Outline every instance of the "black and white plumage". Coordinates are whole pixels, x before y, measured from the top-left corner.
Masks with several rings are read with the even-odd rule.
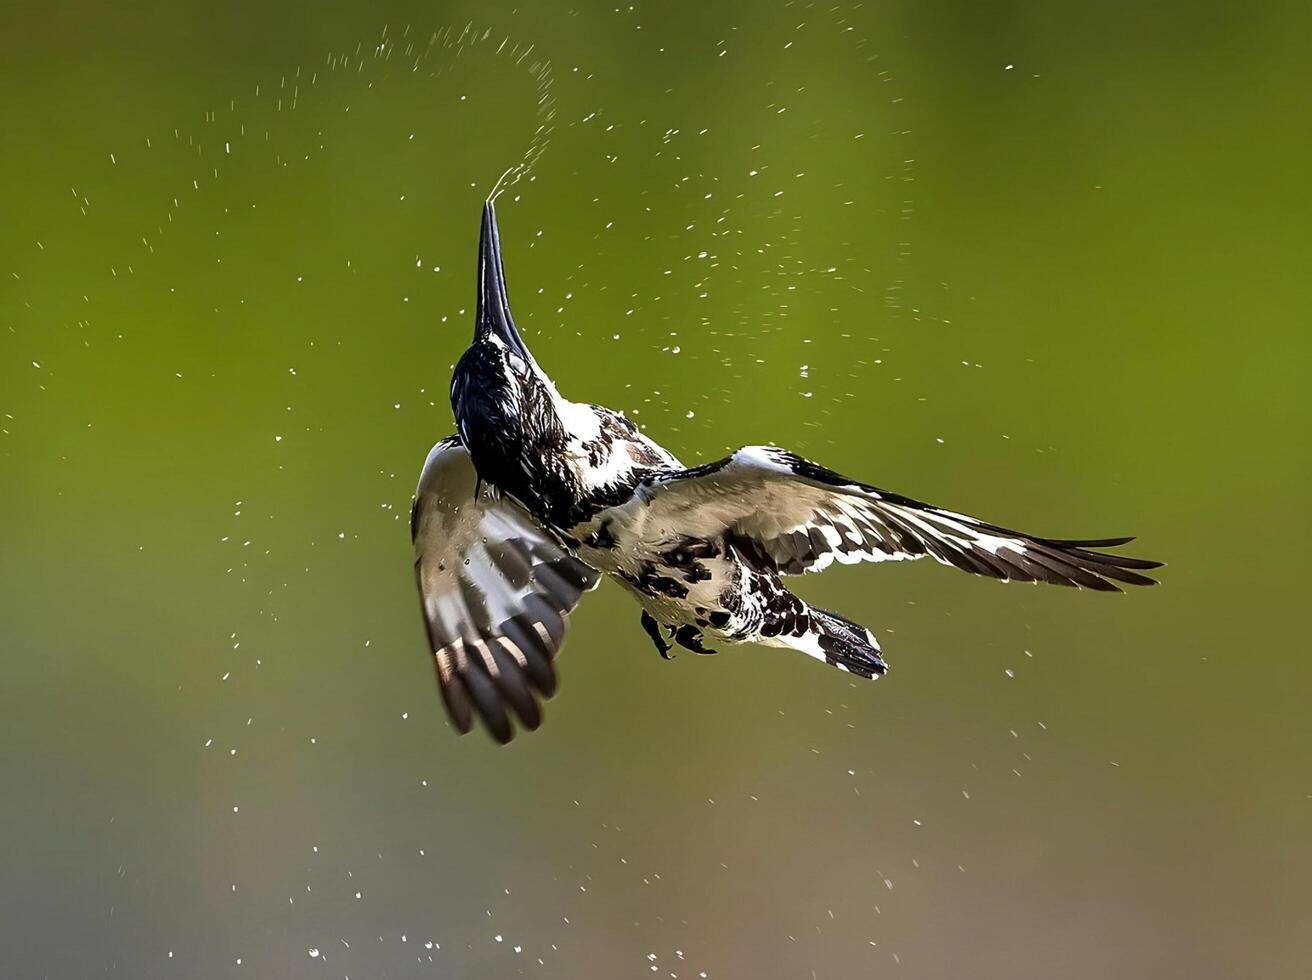
[[[541,722],[537,695],[551,697],[557,685],[553,661],[563,642],[567,618],[585,591],[595,588],[601,576],[574,556],[522,508],[487,483],[480,485],[469,455],[456,436],[434,445],[424,466],[411,524],[417,549],[415,571],[439,684],[449,714],[461,732],[470,729],[475,705],[495,737],[507,742],[513,732],[507,706],[530,728]]]
[[[459,433],[436,444],[420,477],[412,519],[416,575],[439,683],[450,718],[461,732],[469,731],[476,715],[502,743],[513,737],[515,719],[531,730],[541,722],[540,700],[555,691],[554,659],[563,642],[570,613],[604,573],[628,589],[642,606],[642,625],[664,657],[672,643],[709,654],[708,642],[748,643],[795,649],[861,677],[876,678],[887,669],[871,631],[832,612],[813,607],[788,591],[783,578],[848,563],[908,560],[923,557],[1004,581],[1043,582],[1106,591],[1155,582],[1142,573],[1161,564],[1099,551],[1127,543],[1131,538],[1067,540],[1024,534],[858,482],[781,449],[753,445],[715,462],[688,469],[618,412],[563,398],[530,353],[511,318],[494,207],[490,200],[482,214],[475,338],[456,366],[450,394]]]

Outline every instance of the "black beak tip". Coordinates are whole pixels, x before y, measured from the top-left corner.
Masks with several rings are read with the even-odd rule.
[[[478,295],[480,310],[485,314],[496,315],[505,305],[505,279],[498,227],[493,202],[489,200],[484,204],[480,237],[479,272],[479,288]]]
[[[480,238],[480,274],[492,273],[499,277],[503,274],[499,233],[493,201],[489,200],[484,204]]]
[[[501,246],[493,199],[489,198],[483,207],[478,268],[478,285],[476,319],[476,337],[492,332],[520,352],[521,356],[528,358],[528,352],[514,325],[507,293]]]

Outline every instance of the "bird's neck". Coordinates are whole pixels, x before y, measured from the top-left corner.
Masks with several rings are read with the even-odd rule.
[[[552,482],[553,462],[561,456],[569,435],[561,415],[561,407],[568,404],[551,383],[535,373],[510,370],[488,358],[468,357],[459,365],[452,391],[454,410],[460,434],[481,477],[530,506],[546,484]]]

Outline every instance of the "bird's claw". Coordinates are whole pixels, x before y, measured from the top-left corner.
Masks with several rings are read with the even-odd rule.
[[[703,635],[696,627],[689,625],[683,625],[674,631],[674,639],[680,645],[699,654],[715,654],[717,650],[703,646]]]
[[[670,653],[672,647],[662,635],[660,624],[644,609],[641,614],[641,624],[655,646],[662,659],[667,660],[674,659]]]

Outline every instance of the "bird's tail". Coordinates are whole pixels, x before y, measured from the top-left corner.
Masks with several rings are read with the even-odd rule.
[[[879,643],[870,631],[862,626],[835,613],[809,606],[809,629],[805,641],[805,652],[845,671],[869,679],[875,679],[887,672],[887,665],[881,655]]]

